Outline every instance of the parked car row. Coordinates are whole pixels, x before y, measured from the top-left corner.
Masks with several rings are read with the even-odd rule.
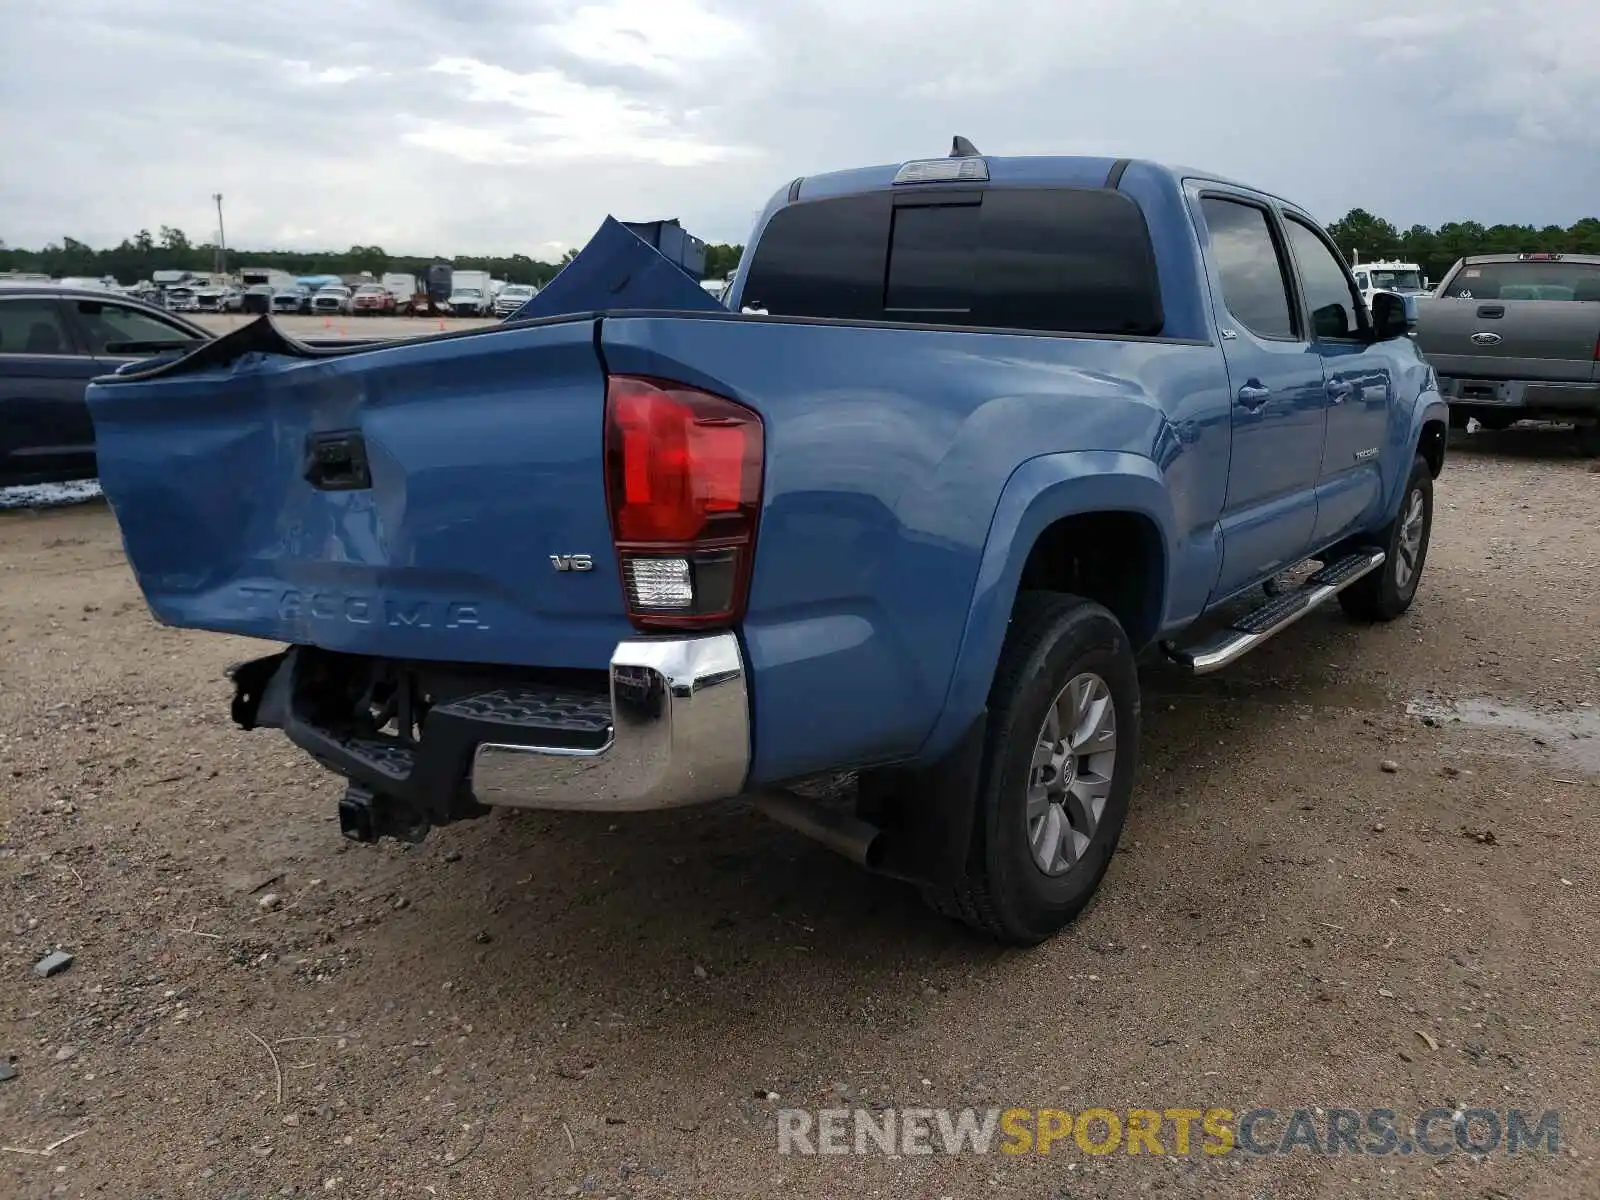
[[[165,306],[169,311],[182,312],[241,312],[244,306],[244,291],[238,287],[230,284],[221,286],[183,284],[165,290]]]

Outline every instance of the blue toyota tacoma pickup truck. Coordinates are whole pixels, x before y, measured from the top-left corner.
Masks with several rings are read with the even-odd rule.
[[[584,310],[353,351],[307,348],[262,319],[183,357],[96,381],[89,390],[103,480],[142,590],[159,621],[287,644],[232,671],[238,724],[277,728],[349,783],[339,809],[347,837],[411,837],[498,806],[633,812],[747,795],[764,811],[876,870],[916,883],[937,909],[1007,942],[1044,940],[1087,904],[1113,857],[1134,788],[1140,729],[1139,652],[1158,649],[1197,674],[1220,668],[1334,597],[1359,621],[1393,620],[1412,603],[1429,544],[1433,483],[1445,459],[1447,411],[1398,298],[1380,295],[1368,312],[1335,246],[1307,212],[1275,196],[1201,172],[1089,157],[984,157],[959,138],[950,156],[800,178],[780,189],[762,213],[724,309],[685,276],[683,304],[628,306],[625,270]],[[853,812],[808,799],[801,781],[851,770],[861,783]],[[1292,590],[1263,588],[1300,564],[1320,566]]]

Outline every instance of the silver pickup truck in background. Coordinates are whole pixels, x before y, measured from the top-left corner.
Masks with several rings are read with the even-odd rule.
[[[1568,421],[1576,426],[1580,454],[1600,456],[1600,255],[1526,253],[1469,256],[1456,262],[1433,296],[1419,299],[1416,340],[1439,377],[1440,390],[1450,405],[1452,426],[1462,427],[1472,417],[1490,430],[1503,429],[1520,420]]]

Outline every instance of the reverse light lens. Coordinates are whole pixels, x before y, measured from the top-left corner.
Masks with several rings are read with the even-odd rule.
[[[689,561],[684,558],[657,558],[631,557],[624,560],[624,574],[630,601],[637,610],[655,612],[690,612],[694,606],[695,595]]]
[[[722,625],[740,617],[747,592],[762,486],[764,443],[760,416],[733,401],[682,385],[639,377],[613,376],[607,380],[606,467],[611,520],[630,614],[640,625]]]

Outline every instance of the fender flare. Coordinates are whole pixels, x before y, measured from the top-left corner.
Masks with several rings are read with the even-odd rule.
[[[1412,410],[1411,418],[1403,446],[1404,454],[1396,456],[1395,469],[1387,481],[1382,511],[1387,521],[1397,513],[1414,458],[1419,451],[1422,430],[1427,423],[1434,420],[1441,421],[1448,429],[1449,411],[1447,402],[1436,392],[1422,394]]]
[[[1025,461],[1014,470],[1003,488],[985,542],[952,675],[940,715],[918,754],[919,761],[930,761],[947,751],[985,708],[1026,560],[1041,532],[1061,518],[1100,512],[1132,512],[1154,523],[1162,545],[1163,609],[1170,591],[1175,521],[1168,487],[1159,467],[1149,458],[1124,452],[1082,451],[1042,455]],[[1157,626],[1164,624],[1165,612],[1158,614]]]

